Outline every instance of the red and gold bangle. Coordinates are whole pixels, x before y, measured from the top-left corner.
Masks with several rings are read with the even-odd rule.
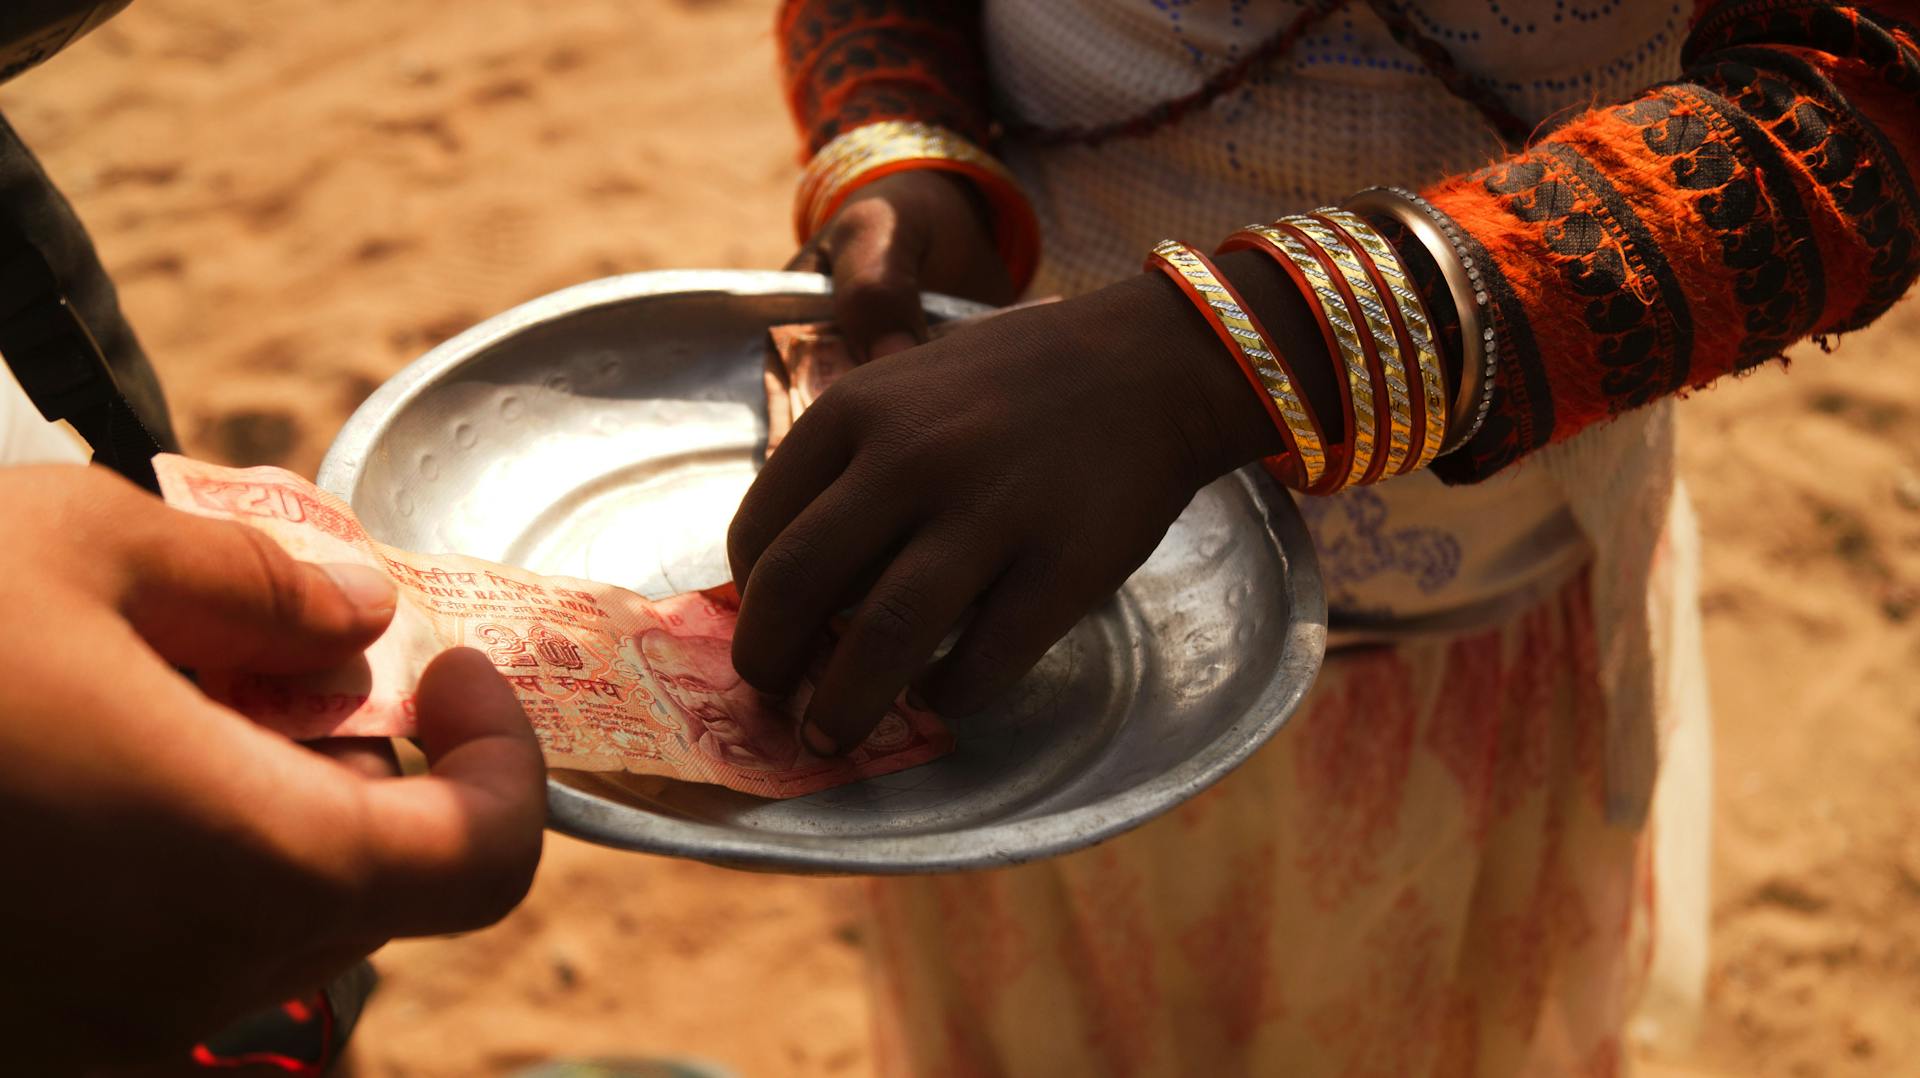
[[[1252,225],[1231,235],[1220,247],[1221,252],[1252,248],[1267,254],[1292,278],[1314,305],[1329,355],[1335,358],[1344,377],[1337,377],[1348,422],[1340,467],[1330,469],[1324,483],[1307,491],[1313,494],[1329,494],[1358,482],[1369,472],[1375,454],[1377,421],[1373,401],[1373,377],[1366,350],[1344,298],[1334,284],[1332,273],[1300,235],[1275,225]]]
[[[1476,436],[1487,417],[1496,383],[1498,340],[1491,322],[1490,296],[1480,271],[1466,252],[1461,231],[1455,222],[1423,197],[1400,188],[1372,188],[1350,197],[1343,205],[1353,212],[1382,216],[1403,225],[1438,266],[1454,305],[1460,328],[1462,354],[1459,386],[1449,386],[1451,398],[1447,439],[1439,454],[1445,455],[1461,448]]]
[[[1377,453],[1360,483],[1373,483],[1388,475],[1399,475],[1412,455],[1413,413],[1403,358],[1403,346],[1376,283],[1362,258],[1337,229],[1315,215],[1297,215],[1284,218],[1280,223],[1295,230],[1315,247],[1323,262],[1337,271],[1333,281],[1352,311],[1357,311],[1362,343],[1368,357],[1376,413],[1384,412],[1386,421],[1386,446]]]
[[[1326,471],[1324,439],[1317,421],[1301,396],[1285,359],[1271,346],[1271,339],[1237,293],[1204,255],[1180,241],[1164,240],[1153,248],[1144,268],[1166,272],[1195,304],[1263,400],[1288,449],[1288,455],[1269,462],[1269,468],[1285,485],[1306,491],[1321,482]]]
[[[1410,385],[1416,378],[1421,391],[1416,400],[1416,450],[1399,475],[1428,466],[1439,452],[1448,432],[1448,394],[1445,367],[1436,342],[1426,307],[1396,251],[1376,229],[1357,214],[1343,210],[1324,209],[1316,213],[1351,239],[1377,277],[1383,294],[1388,300],[1388,312],[1412,350],[1406,364]]]
[[[815,154],[804,169],[795,198],[795,227],[800,242],[805,243],[831,218],[855,191],[888,175],[916,169],[952,172],[969,180],[987,200],[992,213],[999,253],[1017,290],[1024,290],[1031,280],[1039,257],[1039,227],[1030,203],[1010,173],[996,158],[959,135],[934,125],[908,121],[890,120],[859,126],[836,137]]]

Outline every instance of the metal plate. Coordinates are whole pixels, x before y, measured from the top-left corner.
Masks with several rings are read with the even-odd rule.
[[[1070,851],[1139,824],[1207,787],[1279,729],[1317,673],[1325,643],[1325,606],[1305,528],[1289,497],[1257,469],[1243,470],[1204,488],[1117,597],[1080,623],[1004,701],[954,724],[960,744],[949,757],[909,771],[787,801],[767,801],[713,786],[557,771],[550,779],[550,821],[558,830],[607,845],[751,868],[820,872],[902,873],[1004,865]],[[725,581],[724,533],[764,451],[763,333],[768,325],[826,317],[826,283],[811,274],[703,271],[638,274],[592,282],[544,297],[485,322],[417,360],[374,394],[348,422],[323,463],[318,482],[350,502],[374,537],[408,550],[456,552],[624,585],[654,598]],[[956,318],[979,308],[947,297],[927,297],[930,318]]]

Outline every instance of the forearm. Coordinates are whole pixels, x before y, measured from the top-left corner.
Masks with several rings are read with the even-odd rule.
[[[1766,362],[1798,340],[1860,328],[1884,313],[1920,277],[1920,201],[1912,180],[1920,161],[1920,59],[1911,28],[1920,4],[1895,0],[1860,8],[1793,0],[1729,0],[1706,9],[1688,46],[1685,76],[1624,104],[1590,110],[1510,159],[1430,187],[1427,207],[1401,198],[1371,199],[1367,219],[1393,247],[1422,301],[1402,305],[1353,266],[1330,219],[1283,218],[1298,265],[1318,259],[1325,276],[1279,283],[1261,261],[1220,262],[1219,273],[1239,292],[1313,414],[1331,459],[1354,462],[1344,482],[1372,482],[1402,471],[1408,399],[1393,379],[1415,375],[1404,333],[1397,348],[1379,310],[1418,307],[1427,313],[1450,393],[1448,448],[1431,466],[1446,481],[1475,481],[1613,416]],[[1400,226],[1409,219],[1427,231],[1419,236]]]
[[[1462,227],[1471,254],[1486,269],[1490,320],[1502,344],[1492,412],[1483,431],[1461,452],[1436,463],[1436,471],[1451,482],[1483,479],[1530,452],[1624,412],[1766,362],[1797,341],[1866,326],[1910,288],[1920,270],[1920,204],[1912,181],[1920,162],[1920,59],[1911,30],[1920,6],[1903,0],[1854,7],[1783,0],[1730,0],[1705,9],[1687,49],[1685,76],[1623,105],[1590,110],[1515,157],[1432,187],[1427,196]]]

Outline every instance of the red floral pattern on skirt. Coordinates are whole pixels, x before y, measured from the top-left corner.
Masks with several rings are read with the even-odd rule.
[[[1645,968],[1641,924],[1650,912],[1645,833],[1609,823],[1595,792],[1604,713],[1584,577],[1499,630],[1332,657],[1295,721],[1235,773],[1179,811],[1086,852],[994,873],[876,881],[875,949],[885,1074],[923,1077],[1008,1075],[1299,1075],[1305,1078],[1462,1078],[1520,1073],[1611,1074],[1618,1068],[1620,1030]]]
[[[1411,671],[1398,652],[1384,649],[1358,661],[1366,669],[1347,679],[1339,691],[1317,695],[1305,716],[1295,771],[1308,817],[1298,835],[1303,847],[1297,859],[1314,900],[1325,910],[1337,906],[1356,889],[1377,879],[1377,860],[1395,833],[1403,807],[1416,713],[1412,696]]]

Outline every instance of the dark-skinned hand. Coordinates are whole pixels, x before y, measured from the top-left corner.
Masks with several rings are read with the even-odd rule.
[[[897,353],[926,339],[927,329],[920,301],[921,292],[937,292],[1002,306],[1013,299],[1013,288],[999,256],[985,201],[971,184],[954,174],[930,171],[909,171],[890,175],[856,191],[817,235],[788,263],[787,270],[819,272],[833,278],[833,319],[848,341],[856,363]]]
[[[1064,302],[1006,314],[852,371],[803,414],[744,499],[729,534],[729,555],[744,599],[733,653],[738,672],[763,691],[784,692],[801,676],[831,618],[852,607],[807,708],[802,731],[816,751],[845,750],[864,738],[893,698],[911,683],[923,701],[948,716],[964,715],[1005,690],[1084,614],[1107,598],[1150,553],[1199,487],[1237,466],[1280,450],[1279,438],[1257,395],[1188,301],[1168,279],[1156,274],[1139,276]],[[1298,294],[1253,254],[1221,259],[1283,340],[1307,340],[1313,324]],[[947,656],[927,667],[940,642],[970,609],[972,618]],[[1303,383],[1312,399],[1331,392],[1330,368]]]

